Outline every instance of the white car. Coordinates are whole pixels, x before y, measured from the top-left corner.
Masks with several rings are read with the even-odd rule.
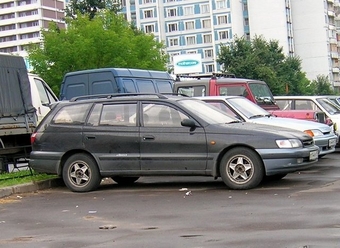
[[[247,99],[241,96],[208,96],[206,97],[196,97],[202,100],[213,105],[218,108],[227,113],[234,116],[243,121],[256,123],[293,129],[305,132],[314,138],[315,143],[319,148],[319,158],[335,151],[335,147],[338,142],[338,136],[333,131],[331,127],[325,124],[317,122],[290,118],[276,117]]]
[[[275,100],[277,104],[281,110],[309,110],[320,111],[324,112],[326,116],[334,125],[334,129],[338,136],[340,135],[340,107],[329,99],[330,96],[274,96]]]

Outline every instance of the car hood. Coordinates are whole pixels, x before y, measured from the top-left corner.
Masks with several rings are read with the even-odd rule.
[[[308,140],[312,138],[310,136],[298,130],[288,128],[269,125],[261,124],[246,122],[240,122],[238,123],[232,123],[220,124],[210,125],[206,128],[208,132],[221,133],[238,133],[242,135],[259,135],[263,137],[269,136],[277,138],[298,138],[302,140]]]
[[[294,129],[301,131],[316,129],[321,131],[322,133],[326,133],[331,132],[331,128],[328,125],[317,122],[312,121],[300,120],[291,118],[271,117],[258,117],[260,118],[249,119],[248,121],[253,123],[269,125],[278,127],[282,127]]]

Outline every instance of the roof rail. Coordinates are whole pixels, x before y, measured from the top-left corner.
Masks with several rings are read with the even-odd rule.
[[[93,99],[98,99],[102,98],[111,99],[117,97],[136,96],[156,96],[161,99],[167,99],[167,97],[160,93],[118,93],[116,94],[105,94],[87,95],[74,97],[70,99],[70,103],[71,102],[82,100]]]
[[[213,73],[205,74],[195,74],[189,75],[191,74],[185,74],[181,75],[181,74],[176,75],[176,81],[181,81],[181,78],[191,78],[199,80],[203,78],[209,78],[213,79],[222,78],[236,78],[235,74],[231,74],[219,72],[211,72]]]

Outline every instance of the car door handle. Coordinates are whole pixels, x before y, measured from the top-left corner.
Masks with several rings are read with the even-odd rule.
[[[155,138],[155,137],[151,135],[146,135],[148,136],[143,136],[143,140],[154,140]]]
[[[86,137],[88,140],[97,138],[94,136],[86,136]]]

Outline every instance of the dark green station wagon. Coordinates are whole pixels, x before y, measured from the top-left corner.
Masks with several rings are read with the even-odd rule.
[[[119,184],[132,184],[142,176],[210,176],[216,178],[221,177],[229,189],[248,189],[257,187],[265,178],[280,179],[288,173],[307,168],[318,160],[318,148],[310,136],[298,131],[263,125],[241,122],[237,119],[200,100],[187,97],[137,93],[132,94],[102,95],[79,97],[66,101],[58,102],[41,122],[31,137],[32,149],[29,164],[35,171],[60,175],[70,191],[83,192],[94,190],[99,187],[102,178],[110,177]]]

